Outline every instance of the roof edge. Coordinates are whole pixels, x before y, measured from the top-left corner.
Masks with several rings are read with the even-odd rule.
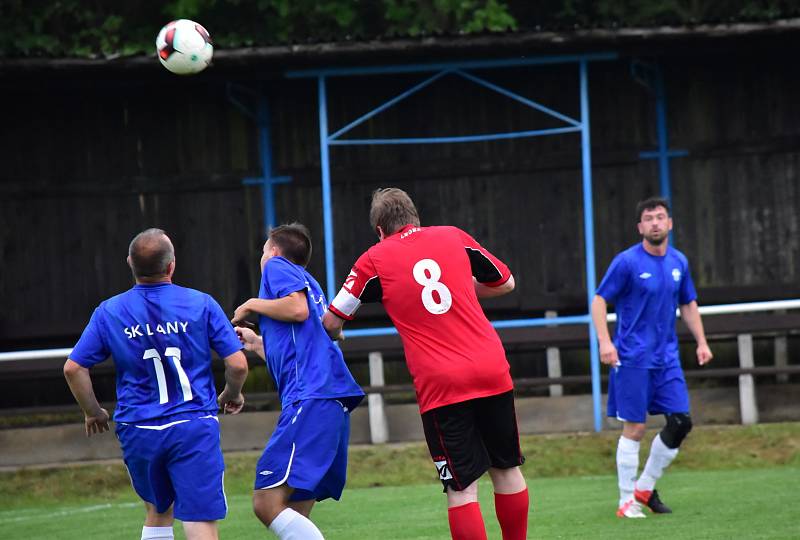
[[[704,24],[692,26],[676,26],[578,29],[570,31],[521,31],[498,34],[488,33],[457,36],[432,36],[386,40],[346,41],[225,49],[215,51],[214,60],[215,68],[234,69],[254,64],[271,65],[278,69],[284,69],[354,62],[360,64],[367,62],[396,62],[428,56],[439,58],[460,54],[478,54],[493,57],[521,54],[549,54],[565,52],[586,52],[600,47],[617,49],[622,54],[646,54],[650,48],[653,52],[668,53],[673,46],[724,43],[755,38],[800,37],[800,18],[753,23]],[[0,58],[0,71],[58,71],[124,69],[140,70],[159,67],[153,56],[141,54],[136,56],[92,59],[82,58]]]

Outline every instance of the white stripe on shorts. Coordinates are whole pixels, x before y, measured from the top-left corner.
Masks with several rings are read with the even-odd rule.
[[[271,485],[259,489],[270,489],[281,485],[286,482],[290,473],[292,463],[295,450],[295,442],[292,445],[292,451],[290,456],[289,461],[285,475],[281,480]]]
[[[142,429],[159,430],[163,430],[176,425],[187,422],[191,421],[193,419],[185,419],[162,425],[155,426],[141,425],[134,425],[134,427]],[[199,419],[215,419],[218,423],[218,416],[211,414],[209,415],[196,418]],[[123,425],[128,425],[127,423]]]
[[[163,430],[178,424],[179,424],[191,421],[188,419],[184,419],[186,420],[181,420],[162,425],[156,426],[138,425],[134,425],[134,427],[142,429],[159,430]]]

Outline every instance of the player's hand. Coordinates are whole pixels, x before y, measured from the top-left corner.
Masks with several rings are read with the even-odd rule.
[[[229,414],[233,415],[238,414],[242,410],[244,403],[244,396],[240,393],[237,395],[232,395],[226,387],[218,398],[218,403],[224,414]]]
[[[98,412],[92,415],[86,414],[85,417],[85,428],[87,437],[89,437],[93,434],[98,434],[109,430],[109,419],[110,417],[108,411],[102,408],[99,408]]]
[[[602,363],[612,366],[618,366],[619,364],[618,351],[614,345],[611,341],[599,342],[599,347],[600,359]]]
[[[262,339],[251,329],[246,327],[237,326],[234,329],[240,341],[245,349],[252,352],[256,352],[256,349],[260,348],[261,343],[257,343]]]
[[[250,316],[252,312],[248,307],[248,303],[247,301],[242,304],[236,308],[233,318],[231,319],[231,323],[235,326],[241,324]]]
[[[706,343],[697,346],[696,352],[698,364],[702,366],[708,363],[713,359],[713,355],[710,349]]]

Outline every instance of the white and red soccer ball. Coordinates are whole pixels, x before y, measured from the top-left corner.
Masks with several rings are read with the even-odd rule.
[[[182,75],[190,75],[200,72],[209,65],[213,54],[213,47],[209,33],[202,25],[187,19],[181,19],[167,23],[159,32],[156,39],[157,54],[160,61],[165,68],[174,73]]]

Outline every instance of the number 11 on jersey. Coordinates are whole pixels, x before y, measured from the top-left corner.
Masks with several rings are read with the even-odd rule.
[[[164,404],[168,402],[169,398],[164,367],[161,356],[156,349],[148,349],[144,352],[143,359],[148,359],[152,358],[154,362],[159,393],[159,403]],[[179,348],[175,347],[167,347],[164,356],[171,358],[180,383],[183,395],[184,401],[189,401],[193,399],[193,395],[188,377],[182,367],[181,362],[181,352]]]

